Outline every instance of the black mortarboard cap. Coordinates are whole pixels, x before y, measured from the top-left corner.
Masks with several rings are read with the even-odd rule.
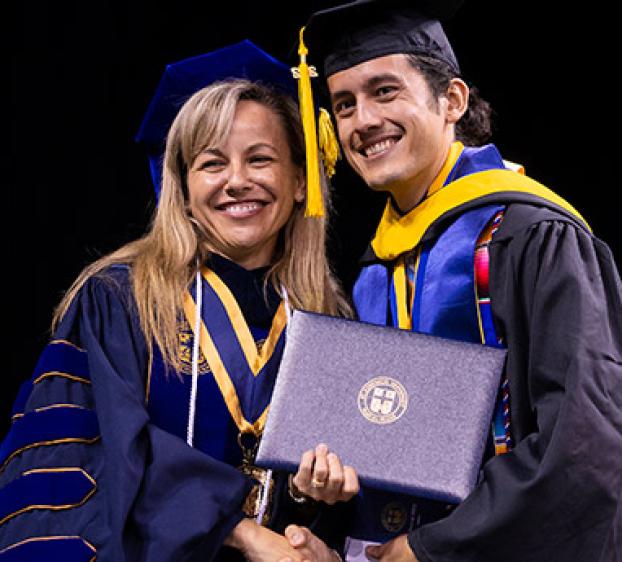
[[[304,35],[309,52],[308,56],[310,63],[316,63],[323,71],[325,77],[372,59],[398,53],[432,56],[445,61],[459,74],[459,65],[439,20],[451,17],[462,4],[462,0],[358,0],[343,5],[319,11],[312,14],[305,28]]]
[[[292,76],[290,68],[259,48],[250,41],[246,40],[239,43],[205,54],[186,59],[167,65],[144,117],[135,140],[146,145],[151,173],[156,192],[159,196],[162,167],[162,158],[168,131],[178,111],[188,98],[202,88],[217,81],[234,78],[243,78],[264,83],[288,93],[295,99],[297,94],[297,84]]]

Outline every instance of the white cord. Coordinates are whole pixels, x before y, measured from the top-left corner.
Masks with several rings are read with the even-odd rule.
[[[259,506],[258,513],[256,517],[256,523],[262,526],[262,521],[267,508],[268,503],[269,499],[269,492],[271,487],[272,481],[272,470],[268,469],[266,472],[264,485],[262,487],[262,493]]]
[[[198,370],[199,351],[200,333],[202,314],[202,286],[201,273],[199,268],[196,275],[196,293],[195,322],[192,355],[192,379],[188,418],[187,435],[187,444],[193,448],[194,431],[197,393],[198,387]]]
[[[288,293],[284,285],[281,285],[281,292],[283,296],[283,298],[286,314],[287,323],[289,323],[291,319],[292,313],[292,311],[289,302]]]
[[[193,448],[194,428],[196,405],[196,401],[198,386],[198,368],[200,333],[202,314],[202,280],[200,270],[198,270],[196,276],[196,293],[195,322],[192,355],[192,381],[189,408],[187,432],[187,444]],[[266,473],[265,483],[262,487],[262,493],[256,522],[260,525],[265,514],[268,504],[272,478],[272,470],[268,469]],[[282,286],[288,321],[291,316],[291,312],[289,308],[286,289]]]
[[[262,489],[258,513],[255,520],[257,524],[261,525],[266,511],[269,499],[269,494],[272,482],[272,469],[267,469],[265,476],[265,482]],[[291,318],[291,309],[289,305],[288,293],[285,287],[281,284],[281,290],[283,297],[287,321],[289,322]]]

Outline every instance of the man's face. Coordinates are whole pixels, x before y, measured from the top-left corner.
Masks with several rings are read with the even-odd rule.
[[[434,99],[422,74],[411,66],[405,54],[396,54],[373,59],[332,75],[327,80],[341,144],[348,162],[373,190],[391,191],[402,211],[409,210],[422,198],[444,163],[449,147],[454,139],[453,121],[447,118],[447,98]]]

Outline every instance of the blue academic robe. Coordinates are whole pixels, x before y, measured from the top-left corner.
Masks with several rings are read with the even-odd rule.
[[[166,425],[185,426],[189,404],[172,392],[168,400],[154,405],[147,395],[147,386],[158,387],[164,374],[149,363],[147,348],[136,314],[127,266],[115,266],[85,283],[43,353],[31,379],[25,383],[15,403],[12,427],[0,449],[0,560],[33,560],[40,551],[46,552],[46,560],[91,560],[122,561],[240,560],[240,554],[220,545],[243,516],[242,505],[253,483],[238,470],[239,458],[235,429],[230,419],[221,420],[222,426],[229,429],[228,439],[221,439],[211,452],[188,446],[183,435]],[[251,273],[216,256],[210,264],[236,296],[248,322],[261,329],[270,323],[280,300],[273,291],[263,300],[263,271]],[[285,479],[280,474],[276,481],[273,527],[281,531],[286,523],[294,521],[327,530],[326,539],[334,538],[338,527],[321,521],[322,510],[317,507],[301,512],[287,494]],[[222,397],[201,395],[196,409],[208,408]],[[180,382],[175,373],[168,373],[169,380]],[[210,448],[209,439],[203,439],[202,448]],[[162,410],[168,405],[170,415],[164,417]],[[196,420],[210,418],[210,411]]]

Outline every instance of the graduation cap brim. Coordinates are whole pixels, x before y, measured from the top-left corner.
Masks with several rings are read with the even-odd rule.
[[[293,97],[297,95],[297,85],[291,73],[290,68],[267,53],[247,39],[239,43],[204,54],[186,59],[167,65],[144,117],[135,140],[146,145],[152,177],[157,195],[160,190],[162,157],[169,128],[182,105],[197,91],[215,82],[231,79],[242,78],[265,84],[282,91]]]
[[[445,61],[459,73],[459,64],[439,21],[450,19],[457,11],[464,0],[358,0],[352,2],[313,13],[306,24],[304,35],[309,52],[309,64],[316,64],[326,77],[371,59],[392,54],[407,53],[433,56]]]

